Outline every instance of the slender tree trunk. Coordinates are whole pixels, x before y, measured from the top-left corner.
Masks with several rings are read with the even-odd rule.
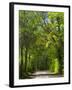
[[[20,68],[21,70],[20,69],[21,79],[23,76],[23,47],[21,47],[21,63]]]
[[[63,71],[63,65],[62,60],[60,61],[59,59],[59,73],[62,74],[63,73],[62,69]]]
[[[63,66],[63,59],[60,52],[60,48],[58,51],[58,55],[59,67],[59,74],[62,74]]]
[[[29,65],[31,65],[30,58],[30,52],[28,56],[28,61]]]
[[[25,73],[27,70],[27,58],[28,52],[28,48],[26,48],[25,53]]]

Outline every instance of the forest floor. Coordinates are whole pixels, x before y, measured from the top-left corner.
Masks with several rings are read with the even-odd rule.
[[[45,78],[50,78],[59,77],[63,77],[63,75],[57,74],[53,73],[55,72],[45,71],[37,71],[31,75],[31,78],[42,78],[40,79]]]

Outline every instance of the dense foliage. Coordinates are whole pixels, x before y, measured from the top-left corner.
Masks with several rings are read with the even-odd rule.
[[[50,12],[34,11],[28,11],[20,10],[19,13],[19,77],[20,79],[29,78],[29,74],[30,76],[33,72],[47,70],[53,72],[56,74],[63,74],[64,70],[64,13],[62,12]]]

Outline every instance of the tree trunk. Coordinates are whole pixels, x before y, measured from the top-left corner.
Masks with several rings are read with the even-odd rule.
[[[62,72],[63,68],[63,59],[60,52],[60,48],[58,51],[58,55],[59,65],[59,74],[62,74],[63,70]]]
[[[27,58],[28,52],[28,48],[26,48],[25,53],[25,73],[27,70]]]
[[[22,79],[23,76],[23,47],[21,47],[21,60],[20,71],[20,75]]]

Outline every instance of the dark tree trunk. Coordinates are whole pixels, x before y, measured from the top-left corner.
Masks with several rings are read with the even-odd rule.
[[[59,67],[59,74],[62,74],[63,72],[63,59],[60,52],[60,49],[58,49],[58,55]]]
[[[62,74],[63,66],[62,58],[60,58],[59,63],[59,73]]]
[[[30,60],[31,58],[30,59],[30,54],[29,52],[28,59],[29,64],[31,64]]]
[[[23,47],[21,47],[21,59],[20,70],[20,75],[22,79],[23,76]]]
[[[25,73],[27,70],[27,58],[28,52],[28,48],[26,48],[25,53]]]

